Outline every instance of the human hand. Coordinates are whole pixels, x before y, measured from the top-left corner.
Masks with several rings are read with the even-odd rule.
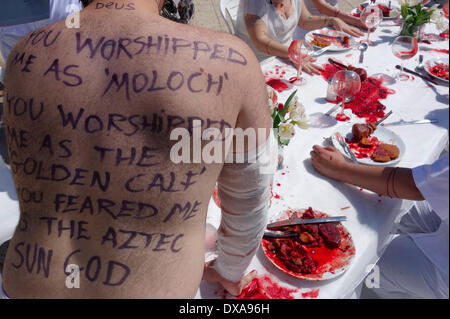
[[[304,71],[309,74],[312,75],[317,74],[315,75],[320,75],[321,73],[324,69],[320,66],[316,64],[312,63],[317,59],[308,57],[302,61],[302,71]]]
[[[367,26],[361,21],[360,17],[356,17],[348,14],[340,18],[346,23],[361,29],[366,30],[367,30]]]
[[[348,34],[356,37],[360,37],[364,35],[362,31],[355,27],[353,27],[349,25],[342,20],[338,18],[333,18],[332,21],[332,26],[338,31],[344,32]],[[362,28],[366,26],[359,20],[358,20],[361,24]]]
[[[310,153],[313,167],[321,174],[327,177],[332,178],[337,180],[341,180],[343,170],[346,166],[350,164],[339,151],[335,148],[330,146],[322,147],[314,144],[313,149]]]
[[[213,283],[218,283],[229,293],[234,296],[238,296],[247,285],[250,284],[253,279],[257,276],[257,272],[254,270],[246,275],[238,282],[233,282],[224,278],[213,268],[213,264],[215,260],[205,263],[203,275],[203,280]]]

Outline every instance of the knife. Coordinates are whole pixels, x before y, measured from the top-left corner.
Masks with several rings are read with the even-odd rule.
[[[439,123],[438,119],[425,119],[423,120],[405,121],[401,121],[389,123],[383,123],[379,125],[383,126],[394,126],[403,125],[422,124]]]
[[[265,231],[263,235],[263,238],[287,238],[298,237],[299,235],[298,233],[292,232],[273,231]]]
[[[276,222],[267,225],[267,229],[275,229],[281,227],[293,226],[297,225],[308,224],[315,224],[324,223],[337,222],[346,221],[348,217],[344,216],[338,216],[336,217],[318,218],[310,219],[306,219],[294,218]]]
[[[423,79],[436,85],[438,85],[438,84],[431,76],[427,76],[416,72],[407,68],[403,67],[403,69],[400,65],[396,65],[395,68],[396,68],[403,71],[417,76]]]

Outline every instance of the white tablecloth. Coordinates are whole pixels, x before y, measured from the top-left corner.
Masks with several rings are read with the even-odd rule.
[[[327,140],[337,128],[346,123],[338,122],[329,128],[310,128],[306,130],[297,129],[296,135],[285,151],[286,170],[278,171],[274,179],[273,193],[280,196],[280,200],[273,198],[269,214],[273,216],[289,208],[306,208],[310,206],[334,216],[347,215],[349,220],[343,223],[352,235],[356,249],[354,261],[348,271],[338,278],[321,282],[305,281],[288,276],[271,264],[260,249],[247,270],[256,269],[260,275],[269,274],[277,284],[290,288],[298,288],[299,292],[295,296],[301,298],[302,293],[312,289],[319,289],[318,298],[348,298],[377,261],[387,245],[394,237],[392,233],[395,223],[411,206],[413,202],[381,197],[374,193],[328,179],[319,175],[311,165],[309,152],[314,144],[325,145]],[[397,92],[381,102],[394,112],[385,123],[396,122],[401,119],[410,120],[429,118],[439,119],[439,123],[435,124],[400,126],[388,127],[403,139],[406,145],[406,152],[398,166],[411,167],[433,163],[448,144],[449,98],[448,85],[431,86],[416,76],[414,80],[400,81],[387,87]],[[401,62],[391,52],[391,44],[400,31],[400,27],[392,21],[383,21],[380,28],[370,36],[375,45],[366,50],[363,66],[368,72],[369,76],[379,73],[394,76],[398,71],[394,67]],[[305,86],[291,88],[279,94],[279,101],[283,103],[296,88],[300,101],[304,104],[309,115],[326,112],[334,105],[325,101],[327,82],[320,76],[311,76],[304,74],[308,82]],[[419,43],[420,52],[413,58],[405,62],[403,66],[413,69],[418,63],[418,54],[423,54],[426,59],[434,57],[444,57],[448,55],[428,50],[437,48],[448,49],[448,40],[429,44]],[[346,52],[324,54],[318,58],[318,64],[324,64],[330,56],[336,58],[344,63],[359,66],[359,51],[355,49]],[[296,70],[279,59],[269,59],[261,63],[263,72],[279,70],[279,73],[286,70],[285,79],[296,76]],[[198,296],[202,298],[219,298],[218,287],[207,283],[202,283]],[[220,210],[212,200],[209,206],[207,222],[217,227],[220,223]],[[432,25],[427,25],[425,33],[440,34]],[[364,122],[353,115],[350,122]]]

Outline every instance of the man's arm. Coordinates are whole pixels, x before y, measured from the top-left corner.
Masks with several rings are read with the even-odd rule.
[[[363,24],[359,18],[348,14],[329,4],[324,0],[312,0],[312,1],[314,5],[318,10],[321,13],[328,16],[333,17],[339,18],[345,22],[352,25],[357,26],[357,27],[366,29],[365,25]]]
[[[265,153],[267,142],[276,142],[273,136],[271,126],[272,126],[268,103],[268,98],[263,76],[258,62],[249,48],[245,45],[244,53],[248,62],[244,76],[240,78],[236,93],[241,96],[241,105],[236,125],[236,129],[254,130],[256,138],[256,145],[245,145],[244,151],[247,159],[244,163],[225,163],[218,180],[218,194],[221,202],[222,212],[222,218],[218,233],[218,258],[211,264],[205,264],[203,279],[213,282],[219,282],[230,294],[239,295],[243,289],[256,275],[255,271],[245,275],[246,270],[259,247],[263,233],[267,223],[267,213],[270,196],[270,186],[273,174],[261,169],[260,163],[256,157]],[[269,140],[270,136],[274,140]]]
[[[268,54],[268,55],[277,56],[282,58],[289,59],[288,47],[274,40],[269,37],[267,27],[264,21],[260,18],[258,16],[247,14],[245,18],[245,24],[251,40],[256,49],[261,52]],[[307,61],[303,61],[302,66],[302,70],[309,74],[319,74],[322,69],[320,66],[313,64],[316,60],[315,58],[311,58]],[[323,20],[322,18],[319,19]]]
[[[397,198],[413,200],[425,200],[415,183],[411,168],[400,168],[371,166],[354,164],[346,161],[342,154],[334,147],[322,147],[315,145],[310,153],[313,166],[318,172],[327,177],[363,188],[374,192],[378,194]]]
[[[350,35],[358,37],[364,34],[359,30],[346,24],[344,21],[337,17],[333,16],[314,16],[313,17],[302,0],[301,6],[302,4],[301,15],[298,24],[299,27],[305,30],[312,30],[319,29],[325,27],[333,28],[340,31],[350,34]]]

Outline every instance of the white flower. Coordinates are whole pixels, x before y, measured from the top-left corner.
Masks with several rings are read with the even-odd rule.
[[[303,129],[307,129],[309,126],[309,119],[305,112],[305,108],[303,104],[297,100],[296,102],[290,109],[289,117],[297,126]]]
[[[278,97],[276,92],[271,86],[267,85],[266,84],[266,88],[268,93],[268,103],[271,110],[275,107],[278,107]]]
[[[294,107],[295,109],[298,103],[299,103],[298,98],[297,96],[294,96],[290,101],[288,105],[287,105],[289,113]]]
[[[444,31],[448,29],[449,27],[448,21],[447,19],[442,17],[443,18],[438,19],[435,23],[437,27],[440,31]]]
[[[442,18],[444,15],[443,11],[439,9],[434,9],[432,12],[430,19],[430,21],[437,24],[438,20],[442,19]]]
[[[295,134],[295,127],[293,124],[284,122],[280,124],[278,133],[281,141],[286,141],[291,139]]]

